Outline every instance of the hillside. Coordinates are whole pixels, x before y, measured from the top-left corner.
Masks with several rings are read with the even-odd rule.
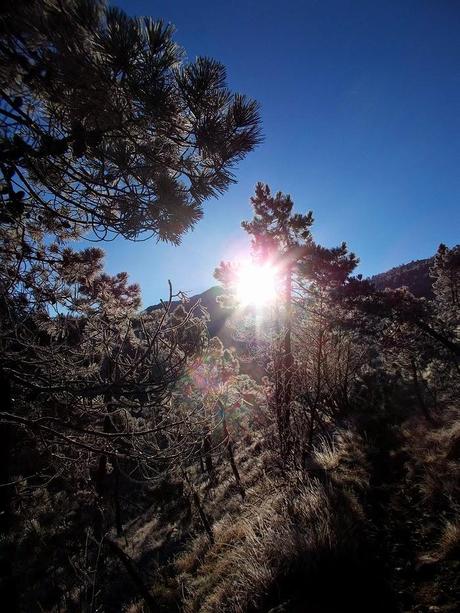
[[[434,257],[418,260],[414,260],[370,277],[377,289],[383,289],[388,288],[392,289],[407,286],[415,296],[420,297],[432,298],[432,284],[429,273]],[[210,318],[208,325],[210,336],[218,335],[225,342],[231,343],[229,331],[225,330],[225,324],[231,312],[221,308],[216,299],[222,292],[222,287],[214,286],[201,293],[189,297],[189,306],[193,306],[199,301],[208,311]],[[146,312],[162,308],[162,302],[145,308]],[[177,300],[172,302],[172,308],[176,306],[181,302]]]
[[[214,286],[201,293],[190,297],[189,300],[188,306],[192,307],[200,300],[201,305],[206,308],[210,316],[210,320],[208,323],[208,328],[210,336],[218,336],[222,338],[224,325],[230,314],[230,310],[222,309],[216,300],[219,295],[222,294],[222,288],[218,286]],[[158,304],[147,307],[145,312],[148,312],[162,308],[162,303],[158,303]],[[181,302],[177,300],[172,302],[172,308],[173,308],[179,305]]]
[[[429,273],[430,268],[433,264],[434,257],[418,260],[414,260],[408,263],[393,268],[389,270],[370,277],[371,280],[375,285],[377,289],[384,289],[386,288],[395,289],[406,285],[412,293],[418,297],[433,298],[432,287],[432,282]]]

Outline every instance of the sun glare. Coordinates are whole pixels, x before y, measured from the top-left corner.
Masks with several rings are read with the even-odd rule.
[[[272,266],[266,265],[258,265],[249,263],[242,266],[239,272],[237,282],[237,299],[243,306],[253,305],[257,307],[261,307],[272,303],[276,297],[276,271]]]

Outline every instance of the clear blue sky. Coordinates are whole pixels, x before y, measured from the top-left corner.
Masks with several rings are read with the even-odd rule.
[[[131,14],[149,14],[174,23],[177,29],[176,38],[191,59],[203,54],[219,60],[227,67],[229,86],[260,101],[265,142],[242,162],[237,172],[238,182],[223,197],[206,205],[204,218],[178,248],[149,241],[138,245],[119,240],[106,246],[108,272],[127,271],[133,281],[141,283],[144,306],[157,302],[166,292],[168,277],[176,288],[196,293],[213,285],[212,271],[222,258],[230,258],[234,249],[247,241],[239,222],[252,216],[249,201],[256,181],[266,181],[273,189],[290,193],[299,211],[313,209],[315,218],[314,237],[329,247],[345,240],[361,259],[360,272],[368,276],[407,261],[430,256],[441,241],[451,245],[460,241],[460,6],[459,0],[290,0],[280,1],[182,0],[121,0],[113,2]]]

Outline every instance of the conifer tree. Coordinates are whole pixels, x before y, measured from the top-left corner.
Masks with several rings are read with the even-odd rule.
[[[193,424],[196,428],[195,437],[189,435],[190,447],[196,450],[195,454],[190,454],[191,458],[198,453],[199,461],[203,456],[210,481],[215,482],[213,455],[218,455],[223,449],[227,455],[239,492],[244,498],[244,491],[235,458],[235,441],[247,427],[249,413],[255,411],[263,398],[263,388],[247,375],[239,373],[240,365],[234,350],[226,349],[218,337],[212,337],[204,351],[190,362],[185,376],[179,381],[173,396],[175,406],[178,411],[177,420],[187,413],[194,412],[194,419],[184,422],[186,429],[178,435],[185,440]]]
[[[257,104],[241,95],[231,93],[225,83],[225,68],[213,59],[199,58],[194,62],[185,63],[183,50],[173,41],[173,27],[151,18],[133,18],[100,0],[80,0],[16,2],[8,0],[0,18],[2,41],[0,49],[1,89],[2,184],[3,188],[2,221],[9,223],[22,218],[53,231],[57,220],[73,229],[92,227],[103,235],[112,231],[132,239],[147,231],[162,239],[174,242],[200,218],[202,200],[222,193],[234,179],[232,169],[260,140]]]
[[[13,387],[36,385],[48,365],[63,382],[75,382],[69,361],[57,357],[55,334],[59,334],[64,358],[73,354],[72,342],[84,343],[80,328],[100,327],[93,339],[106,344],[105,330],[112,342],[138,338],[138,328],[146,325],[146,318],[137,321],[135,313],[140,304],[139,288],[129,288],[125,274],[111,279],[102,274],[102,251],[88,248],[79,253],[68,248],[69,242],[91,231],[102,239],[118,235],[133,239],[149,235],[175,243],[200,217],[203,200],[222,193],[234,179],[233,168],[261,139],[257,103],[227,89],[224,67],[212,59],[201,58],[186,63],[182,49],[173,41],[173,28],[150,18],[132,18],[101,0],[40,0],[13,2],[8,0],[0,15],[0,122],[1,150],[0,239],[1,341],[0,382],[9,412]],[[170,353],[162,348],[160,365],[177,358],[176,347],[189,341],[190,319],[174,327],[168,326],[169,312],[144,334],[145,344],[158,346],[164,324],[174,338]],[[175,363],[156,372],[158,398],[176,374]],[[10,426],[6,424],[1,446],[7,450]],[[136,353],[144,365],[156,353]],[[129,385],[134,385],[136,370],[131,364]],[[40,352],[53,358],[39,363]],[[29,379],[37,365],[37,381]],[[21,373],[21,363],[33,370]],[[90,378],[84,382],[89,388],[94,382]],[[68,317],[50,318],[67,312]],[[149,382],[152,371],[144,374]],[[61,327],[51,332],[46,327]]]
[[[203,201],[223,193],[234,180],[234,166],[260,142],[260,124],[257,103],[227,89],[225,68],[214,60],[205,57],[189,63],[173,36],[173,26],[148,18],[134,18],[100,0],[7,1],[0,15],[0,287],[2,294],[14,295],[36,307],[56,304],[59,272],[65,244],[89,233],[101,240],[119,235],[133,240],[150,236],[176,244],[201,217]]]
[[[430,271],[430,275],[433,280],[433,289],[435,296],[435,306],[439,316],[451,329],[453,334],[459,334],[460,318],[460,244],[450,249],[441,243],[435,256],[433,266]]]
[[[171,311],[172,294],[163,311],[138,314],[139,287],[129,284],[125,272],[112,277],[102,273],[92,274],[102,254],[98,251],[85,257],[68,252],[65,269],[61,269],[62,296],[67,296],[65,312],[53,317],[44,312],[30,316],[25,308],[16,330],[16,340],[13,346],[10,333],[1,337],[2,365],[10,387],[10,404],[1,406],[0,417],[4,445],[10,443],[6,455],[9,466],[8,475],[5,471],[2,492],[15,494],[21,505],[21,513],[12,516],[4,533],[26,544],[31,541],[20,537],[29,516],[45,521],[58,482],[60,495],[57,508],[67,509],[72,503],[79,513],[70,516],[62,530],[55,516],[38,549],[44,553],[51,544],[54,530],[63,540],[58,551],[53,552],[51,571],[64,565],[72,547],[76,550],[74,564],[82,564],[83,538],[91,539],[85,550],[92,559],[97,556],[99,568],[102,574],[114,547],[105,537],[113,528],[120,537],[129,516],[129,506],[122,500],[122,492],[132,489],[132,497],[148,483],[161,481],[188,448],[181,442],[168,437],[168,431],[176,427],[169,408],[172,389],[183,373],[188,359],[199,351],[204,333],[204,322],[192,312]],[[43,497],[43,508],[30,508],[31,491]],[[19,567],[12,572],[21,585],[24,577]],[[21,455],[21,448],[27,449],[33,464]],[[49,581],[42,578],[45,586],[59,580],[50,574]],[[21,602],[27,603],[31,593],[28,588]],[[3,502],[7,513],[11,501],[5,496]],[[66,579],[71,586],[76,578],[69,575]],[[39,578],[41,567],[34,558]],[[137,484],[133,491],[132,480]]]
[[[292,352],[291,334],[292,320],[292,276],[299,262],[305,255],[306,251],[312,244],[310,228],[313,222],[312,211],[305,215],[293,212],[293,202],[289,195],[285,195],[279,192],[273,197],[267,184],[257,183],[255,193],[251,200],[254,212],[253,220],[242,222],[242,227],[251,237],[254,256],[261,262],[269,262],[280,271],[283,296],[284,316],[284,335],[282,364],[283,376],[280,390],[276,390],[281,405],[280,410],[280,438],[286,446],[290,424],[290,405],[292,398],[292,379],[294,362]]]
[[[254,197],[251,198],[254,214],[252,221],[243,221],[242,226],[251,237],[253,256],[259,263],[271,265],[280,277],[281,298],[275,307],[284,313],[282,330],[278,330],[282,336],[282,343],[271,360],[272,366],[272,385],[282,455],[287,456],[290,450],[291,426],[291,403],[294,399],[293,388],[293,379],[296,369],[292,341],[292,324],[298,304],[308,298],[313,284],[324,292],[331,292],[344,283],[357,264],[357,260],[353,253],[348,252],[345,242],[336,248],[328,249],[315,243],[311,234],[313,216],[311,211],[306,214],[294,213],[294,204],[290,196],[279,192],[274,197],[267,185],[257,183]],[[222,262],[214,275],[225,285],[230,287],[237,270],[230,264]]]
[[[359,278],[351,279],[336,293],[337,299],[349,313],[348,325],[354,328],[362,339],[374,344],[388,373],[394,372],[412,393],[418,407],[429,423],[433,423],[436,418],[432,410],[437,404],[438,393],[442,393],[445,398],[455,396],[458,374],[458,358],[460,354],[458,327],[460,309],[458,301],[458,273],[459,267],[458,246],[450,250],[444,245],[440,245],[430,274],[434,280],[433,287],[434,299],[417,298],[405,287],[394,289],[377,290],[370,281]]]

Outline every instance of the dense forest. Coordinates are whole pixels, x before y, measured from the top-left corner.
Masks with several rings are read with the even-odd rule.
[[[369,613],[457,611],[460,598],[460,369],[460,246],[440,245],[434,257],[370,280],[356,273],[358,259],[344,243],[330,249],[315,242],[313,213],[298,214],[290,197],[258,182],[243,223],[258,273],[271,271],[276,298],[257,308],[241,299],[239,262],[215,262],[218,286],[191,300],[170,283],[170,295],[153,308],[141,308],[140,290],[123,271],[113,277],[104,272],[104,252],[98,245],[75,251],[74,241],[90,236],[102,242],[118,236],[176,243],[202,218],[204,201],[223,193],[235,180],[235,165],[263,141],[257,102],[227,88],[225,67],[208,57],[188,62],[172,36],[172,28],[150,18],[136,19],[98,0],[7,1],[1,13],[0,358],[0,583],[6,611],[137,612],[143,611]],[[431,292],[419,291],[428,279]]]

